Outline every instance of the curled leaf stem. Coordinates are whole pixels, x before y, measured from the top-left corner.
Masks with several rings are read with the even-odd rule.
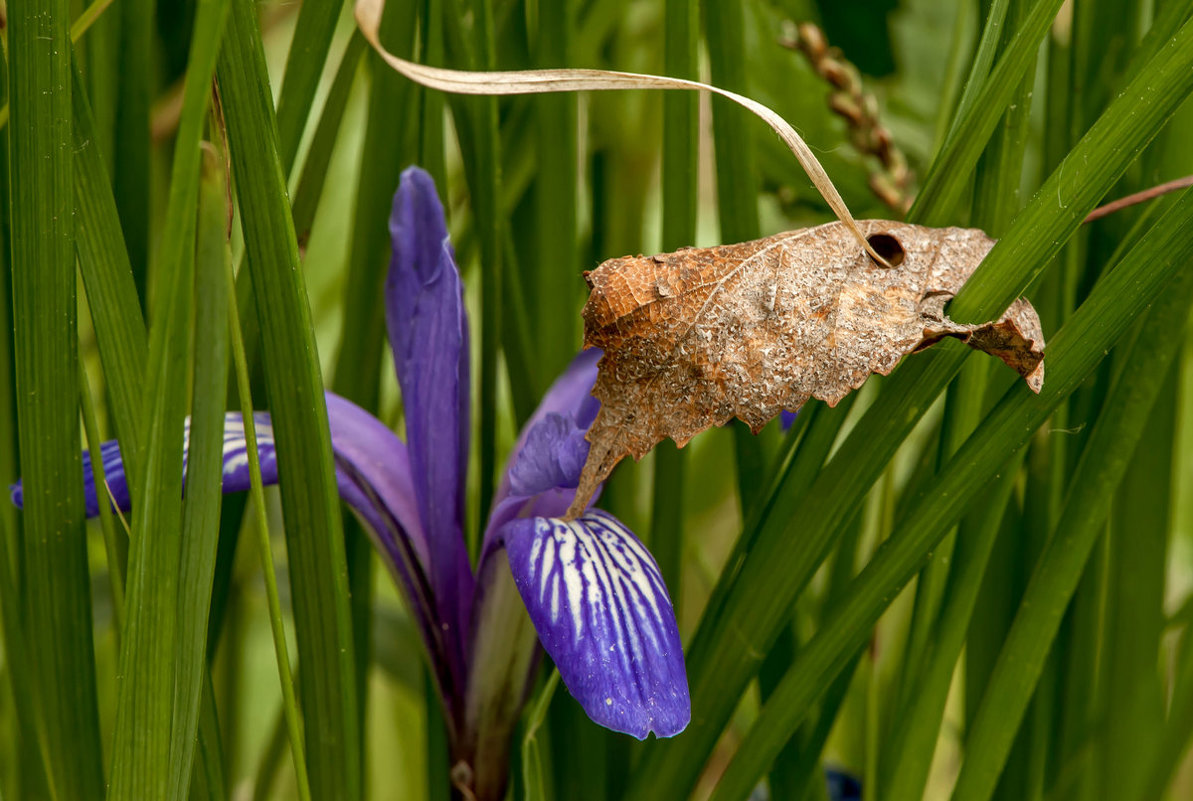
[[[475,95],[515,95],[564,92],[641,89],[670,90],[674,89],[708,91],[729,99],[750,111],[767,123],[788,146],[828,205],[872,259],[885,266],[890,266],[869,244],[833,183],[807,144],[791,125],[769,107],[742,95],[697,81],[645,74],[593,69],[550,69],[507,71],[465,71],[422,65],[402,59],[386,50],[380,43],[379,30],[386,0],[357,0],[355,7],[356,20],[364,37],[391,67],[409,79],[421,85],[449,93]]]
[[[1095,209],[1087,215],[1083,222],[1088,224],[1125,208],[1154,199],[1163,195],[1193,186],[1193,174],[1160,184],[1113,201]]]

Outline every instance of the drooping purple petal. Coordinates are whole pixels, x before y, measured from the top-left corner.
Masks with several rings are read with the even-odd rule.
[[[390,430],[365,410],[330,392],[326,395],[337,481],[341,498],[365,521],[396,582],[405,590],[430,650],[438,681],[444,684],[453,680],[445,669],[443,634],[436,622],[436,614],[427,577],[428,549],[419,520],[405,444]],[[89,518],[98,515],[100,497],[111,497],[114,506],[125,513],[132,507],[119,445],[113,440],[100,445],[104,466],[104,484],[97,490],[87,450],[82,455],[86,511]],[[222,488],[225,493],[245,492],[251,487],[247,443],[242,417],[238,412],[225,415],[222,460]],[[257,411],[254,420],[263,485],[276,484],[278,479],[275,442],[269,413]],[[20,481],[11,487],[12,502],[19,508],[23,506],[23,488]],[[184,429],[183,471],[185,475],[189,443],[189,418]]]
[[[101,491],[105,498],[110,496],[115,506],[126,510],[130,505],[129,492],[118,442],[113,440],[101,444],[101,458],[103,462],[104,482],[107,486]],[[99,503],[94,474],[91,465],[90,452],[85,450],[82,454],[83,479],[85,491],[85,507],[88,518],[99,514]],[[23,508],[23,483],[19,481],[10,486],[11,503],[18,508]]]
[[[421,526],[407,447],[387,426],[365,410],[328,391],[326,397],[338,487],[341,497],[364,521],[394,580],[405,592],[428,648],[440,691],[446,699],[458,693],[458,677],[451,667],[455,649],[446,643],[429,577],[430,554],[426,536]]]
[[[427,572],[429,559],[426,537],[420,525],[410,464],[406,446],[386,425],[366,411],[340,396],[327,392],[326,397],[332,441],[341,496],[380,536],[385,554],[399,564],[407,560],[397,558],[401,551],[410,550],[421,572]],[[408,540],[409,546],[401,544],[402,539]]]
[[[798,412],[794,412],[786,410],[782,410],[780,413],[781,430],[785,432],[791,428],[797,418]]]
[[[428,546],[431,582],[442,624],[457,627],[452,639],[459,642],[469,615],[473,581],[463,536],[464,497],[470,421],[469,412],[468,326],[461,285],[434,182],[426,172],[412,166],[403,172],[390,219],[393,255],[386,285],[386,319],[405,411],[408,454],[415,499]]]
[[[415,505],[409,465],[404,444],[383,423],[350,402],[331,393],[326,394],[340,496],[376,531],[379,545],[394,567],[408,574],[402,580],[409,587],[415,582],[415,574],[426,572],[427,548]],[[105,486],[96,487],[88,450],[82,453],[85,506],[88,517],[98,516],[100,497],[110,498],[118,510],[129,511],[131,502],[119,444],[113,440],[100,445]],[[225,494],[249,490],[250,476],[247,443],[242,417],[238,412],[225,415],[222,460],[222,488]],[[254,418],[263,485],[277,484],[278,477],[275,444],[270,415],[266,412],[256,412]],[[20,508],[23,504],[23,488],[20,481],[11,487],[12,502]],[[189,418],[184,429],[183,471],[185,475],[189,444]]]
[[[86,515],[91,518],[99,515],[99,498],[108,498],[113,507],[123,512],[130,511],[131,502],[123,460],[118,441],[112,440],[101,443],[100,450],[103,463],[103,483],[97,488],[89,450],[83,450],[82,460]],[[225,493],[245,491],[249,486],[247,446],[241,414],[231,413],[226,415],[223,442],[222,486]],[[271,422],[268,413],[254,413],[263,481],[267,485],[277,483],[277,466]],[[23,483],[19,481],[10,488],[12,503],[19,508],[23,507]],[[187,417],[184,428],[183,470],[185,475],[189,449],[190,421]]]
[[[679,636],[672,604],[653,557],[631,532],[610,514],[594,509],[574,521],[537,518],[513,520],[501,530],[511,572],[544,648],[554,661],[567,688],[596,723],[644,739],[649,732],[665,738],[683,731],[690,719],[690,701]]]

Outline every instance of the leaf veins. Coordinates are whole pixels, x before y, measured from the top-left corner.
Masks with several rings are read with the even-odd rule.
[[[1043,385],[1043,338],[1038,317],[1028,301],[1017,299],[999,320],[977,325],[954,324],[943,311],[994,243],[980,229],[936,229],[874,219],[858,222],[870,243],[891,266],[880,265],[858,247],[856,239],[840,221],[739,244],[609,260],[585,276],[592,290],[584,310],[585,346],[604,350],[594,391],[602,407],[587,436],[591,446],[569,517],[581,512],[601,482],[626,454],[638,459],[667,436],[682,448],[696,433],[738,417],[756,432],[783,409],[797,410],[810,396],[834,405],[873,373],[888,374],[903,356],[950,336],[997,356],[1020,373],[1036,393]]]

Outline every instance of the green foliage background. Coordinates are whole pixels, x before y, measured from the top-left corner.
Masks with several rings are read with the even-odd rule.
[[[442,725],[413,624],[359,526],[337,506],[321,387],[329,386],[401,428],[401,405],[385,344],[380,289],[388,262],[387,215],[400,170],[414,162],[431,171],[443,193],[473,315],[475,452],[470,506],[474,541],[505,454],[542,393],[580,345],[581,272],[612,256],[738,241],[826,221],[829,213],[781,142],[739,107],[684,92],[461,99],[422,89],[389,71],[356,34],[348,5],[241,0],[9,0],[0,66],[0,172],[0,481],[26,480],[25,512],[0,504],[0,797],[14,799],[185,798],[444,799],[451,793]],[[1193,3],[1183,0],[389,0],[382,37],[396,54],[456,68],[600,67],[705,79],[767,103],[802,130],[857,217],[892,217],[868,186],[881,166],[828,104],[830,86],[786,40],[793,21],[816,21],[853,64],[914,173],[910,222],[981,227],[1001,241],[949,310],[958,321],[988,320],[1022,293],[1039,308],[1049,342],[1045,390],[1035,397],[1000,364],[950,342],[910,359],[833,409],[811,402],[788,433],[726,427],[617,469],[603,502],[651,545],[677,604],[693,696],[693,724],[677,739],[638,743],[598,728],[544,676],[513,754],[513,797],[560,799],[746,798],[823,799],[822,763],[855,772],[868,799],[1147,801],[1193,794],[1193,600],[1193,362],[1186,322],[1193,297],[1193,197],[1181,193],[1082,226],[1098,203],[1193,172]],[[255,502],[216,493],[221,414],[253,402],[272,411],[280,451],[296,467]],[[118,435],[123,445],[136,514],[86,525],[78,482],[80,449]],[[180,429],[193,416],[188,497],[180,506]]]

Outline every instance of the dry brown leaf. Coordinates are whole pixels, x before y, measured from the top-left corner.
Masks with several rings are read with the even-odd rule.
[[[993,241],[980,229],[933,229],[893,221],[858,221],[871,244],[894,266],[882,267],[865,254],[840,221],[739,244],[609,260],[586,276],[592,291],[584,310],[585,346],[604,349],[594,393],[602,407],[588,434],[591,447],[569,517],[581,512],[597,487],[626,454],[638,459],[667,436],[682,447],[697,433],[738,416],[756,432],[783,409],[796,410],[811,396],[834,405],[873,373],[888,374],[902,357],[950,336],[997,356],[1019,372],[1036,393],[1043,386],[1043,341],[1038,315],[1026,300],[1017,299],[999,320],[977,325],[954,324],[943,310],[992,247]]]

